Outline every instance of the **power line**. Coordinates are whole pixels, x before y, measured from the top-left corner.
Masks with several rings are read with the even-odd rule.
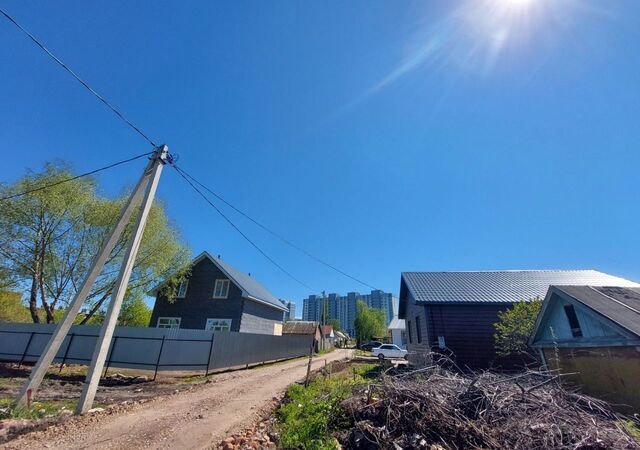
[[[316,256],[287,239],[256,220],[230,203],[218,194],[183,170],[174,165],[175,168],[185,176],[224,203],[238,213],[247,219],[273,236],[315,261],[331,269],[340,274],[374,290],[378,290],[377,288],[349,274]]]
[[[12,17],[6,12],[0,8],[0,13],[31,39],[34,43],[48,55],[52,59],[70,74],[123,121],[147,141],[155,148],[157,145],[148,136],[129,120],[108,101],[82,79],[70,68],[56,56],[41,42],[31,33],[21,25]]]
[[[0,201],[4,201],[8,200],[40,191],[54,187],[64,183],[68,182],[100,172],[126,163],[136,160],[152,154],[156,151],[150,151],[152,152],[147,152],[140,155],[105,166],[79,175],[61,180],[50,184],[15,194],[0,198]]]
[[[281,271],[298,283],[310,290],[314,289],[294,276],[279,264],[264,251],[252,240],[227,216],[199,189],[177,165],[173,164],[172,166],[187,183],[211,206],[215,209],[218,214],[227,222],[248,242],[269,261]]]

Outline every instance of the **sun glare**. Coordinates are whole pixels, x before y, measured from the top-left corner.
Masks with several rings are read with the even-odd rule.
[[[534,0],[500,0],[509,6],[523,8],[521,7],[526,7],[531,4]]]

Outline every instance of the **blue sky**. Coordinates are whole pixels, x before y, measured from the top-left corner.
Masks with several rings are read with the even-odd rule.
[[[386,2],[369,0],[346,2],[157,2],[1,1],[3,6],[146,132],[180,156],[180,165],[240,208],[304,248],[373,285],[397,294],[401,271],[554,268],[594,268],[640,281],[639,193],[640,41],[640,2],[505,0]],[[0,149],[3,155],[0,180],[10,182],[47,160],[63,159],[82,172],[145,151],[150,146],[119,121],[5,20],[0,20]],[[159,191],[172,219],[196,254],[205,249],[252,273],[279,297],[300,301],[311,292],[274,268],[198,198],[172,170],[164,173]],[[343,292],[368,289],[315,263],[230,212],[237,224],[284,267],[317,291]],[[99,176],[104,195],[116,195],[135,181],[143,162]]]

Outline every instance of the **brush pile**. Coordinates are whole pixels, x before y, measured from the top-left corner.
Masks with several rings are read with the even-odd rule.
[[[398,449],[624,449],[640,449],[640,445],[620,428],[620,419],[604,402],[566,390],[560,385],[558,375],[531,371],[515,376],[482,373],[471,376],[460,375],[435,366],[394,376],[385,375],[363,392],[342,402],[342,406],[353,419],[353,428],[337,436],[344,447],[357,450]]]

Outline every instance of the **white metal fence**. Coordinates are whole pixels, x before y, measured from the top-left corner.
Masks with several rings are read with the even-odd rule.
[[[309,353],[312,337],[300,336],[277,336],[231,332],[217,332],[201,330],[116,327],[109,351],[105,367],[129,368],[151,370],[195,370],[210,371],[303,356]],[[41,324],[0,323],[0,359],[5,361],[36,362],[55,329],[55,325]],[[60,363],[88,364],[92,356],[100,327],[76,325],[72,327],[53,362]]]

